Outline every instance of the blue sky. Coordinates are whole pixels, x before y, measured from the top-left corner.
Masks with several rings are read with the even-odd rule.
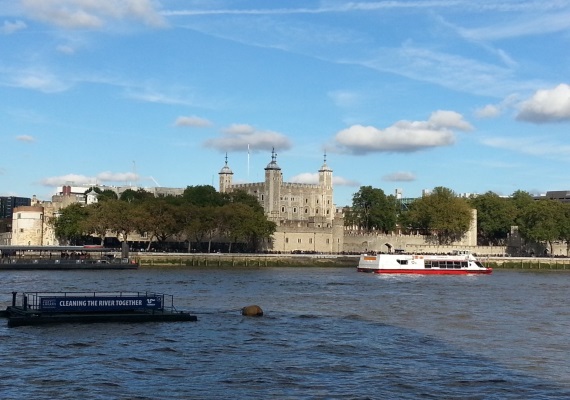
[[[216,187],[226,153],[236,183],[261,181],[273,147],[286,182],[316,183],[325,152],[327,163],[334,171],[336,205],[348,205],[360,186],[369,185],[393,194],[398,187],[406,197],[419,197],[423,189],[445,186],[460,194],[492,191],[505,196],[522,189],[533,193],[570,189],[570,1],[517,1],[464,0],[370,1],[78,0],[0,0],[0,194],[50,199],[59,184],[98,184],[176,187],[211,184]]]

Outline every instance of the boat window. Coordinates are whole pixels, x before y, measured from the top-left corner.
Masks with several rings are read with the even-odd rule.
[[[457,268],[457,269],[461,268],[461,261],[454,261],[453,264],[453,268]]]
[[[408,260],[404,259],[397,259],[397,262],[401,265],[406,265],[408,264]]]
[[[468,262],[466,261],[462,261],[461,264],[461,268],[468,268]]]

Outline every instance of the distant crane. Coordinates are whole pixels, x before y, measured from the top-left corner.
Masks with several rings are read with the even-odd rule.
[[[155,183],[156,187],[161,187],[161,185],[151,176],[148,177]]]

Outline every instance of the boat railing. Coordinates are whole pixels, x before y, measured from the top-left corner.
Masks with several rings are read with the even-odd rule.
[[[162,312],[177,312],[174,304],[173,295],[151,292],[143,292],[121,291],[119,292],[22,292],[19,297],[17,292],[12,292],[12,306],[25,312],[45,312],[49,313],[66,312],[109,311],[134,310],[141,309]]]

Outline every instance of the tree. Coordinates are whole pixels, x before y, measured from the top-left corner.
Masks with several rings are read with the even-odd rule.
[[[121,201],[134,202],[141,202],[153,199],[155,196],[151,193],[141,188],[140,187],[137,191],[130,189],[125,190],[120,196],[119,198]]]
[[[222,194],[223,199],[228,203],[237,203],[244,204],[250,207],[253,211],[262,213],[263,215],[264,211],[263,207],[260,203],[256,197],[242,190],[236,190],[231,192]]]
[[[106,189],[102,191],[101,190],[97,197],[98,202],[103,202],[109,200],[117,200],[118,198],[117,194],[112,190],[108,189]]]
[[[502,245],[507,238],[511,228],[515,223],[516,211],[514,203],[511,199],[503,198],[492,192],[487,193],[469,199],[470,205],[477,210],[477,230],[478,242],[483,245]]]
[[[366,231],[378,230],[386,233],[395,229],[397,218],[397,205],[394,196],[386,196],[382,189],[377,189],[370,186],[362,186],[358,192],[353,195],[352,207],[346,220],[345,225],[355,225]]]
[[[177,207],[170,202],[167,198],[157,198],[153,197],[142,200],[141,202],[135,205],[133,213],[134,221],[136,229],[141,235],[146,233],[149,239],[147,250],[150,250],[152,244],[154,239],[159,242],[162,247],[167,239],[177,234],[180,230],[180,225],[177,220],[178,215],[181,207]]]
[[[203,185],[201,186],[189,186],[184,190],[183,195],[184,200],[194,205],[203,207],[208,206],[220,206],[224,204],[224,200],[222,195],[216,191],[215,187],[208,185]]]
[[[562,235],[562,227],[560,223],[561,218],[564,214],[564,210],[562,204],[554,200],[537,200],[529,205],[520,216],[520,221],[519,230],[523,238],[528,241],[541,242],[546,242],[549,246],[550,254],[552,254],[553,246],[553,242],[559,239]]]
[[[562,203],[561,206],[562,213],[559,218],[560,230],[560,240],[565,241],[566,243],[566,255],[570,257],[570,203]]]
[[[465,199],[457,197],[453,191],[444,187],[436,187],[431,194],[414,201],[411,205],[406,218],[413,228],[421,230],[425,234],[434,236],[438,244],[443,245],[450,244],[461,239],[469,229],[472,216],[471,209]]]
[[[134,206],[130,203],[119,200],[108,200],[101,204],[101,215],[104,219],[104,223],[108,226],[109,230],[116,233],[118,239],[125,243],[127,242],[130,233],[136,230],[136,223],[134,211]]]
[[[73,203],[61,210],[59,216],[49,220],[54,229],[55,235],[60,242],[66,242],[73,245],[77,245],[80,240],[85,236],[84,231],[85,231],[84,224],[88,214],[85,208],[79,203]]]

